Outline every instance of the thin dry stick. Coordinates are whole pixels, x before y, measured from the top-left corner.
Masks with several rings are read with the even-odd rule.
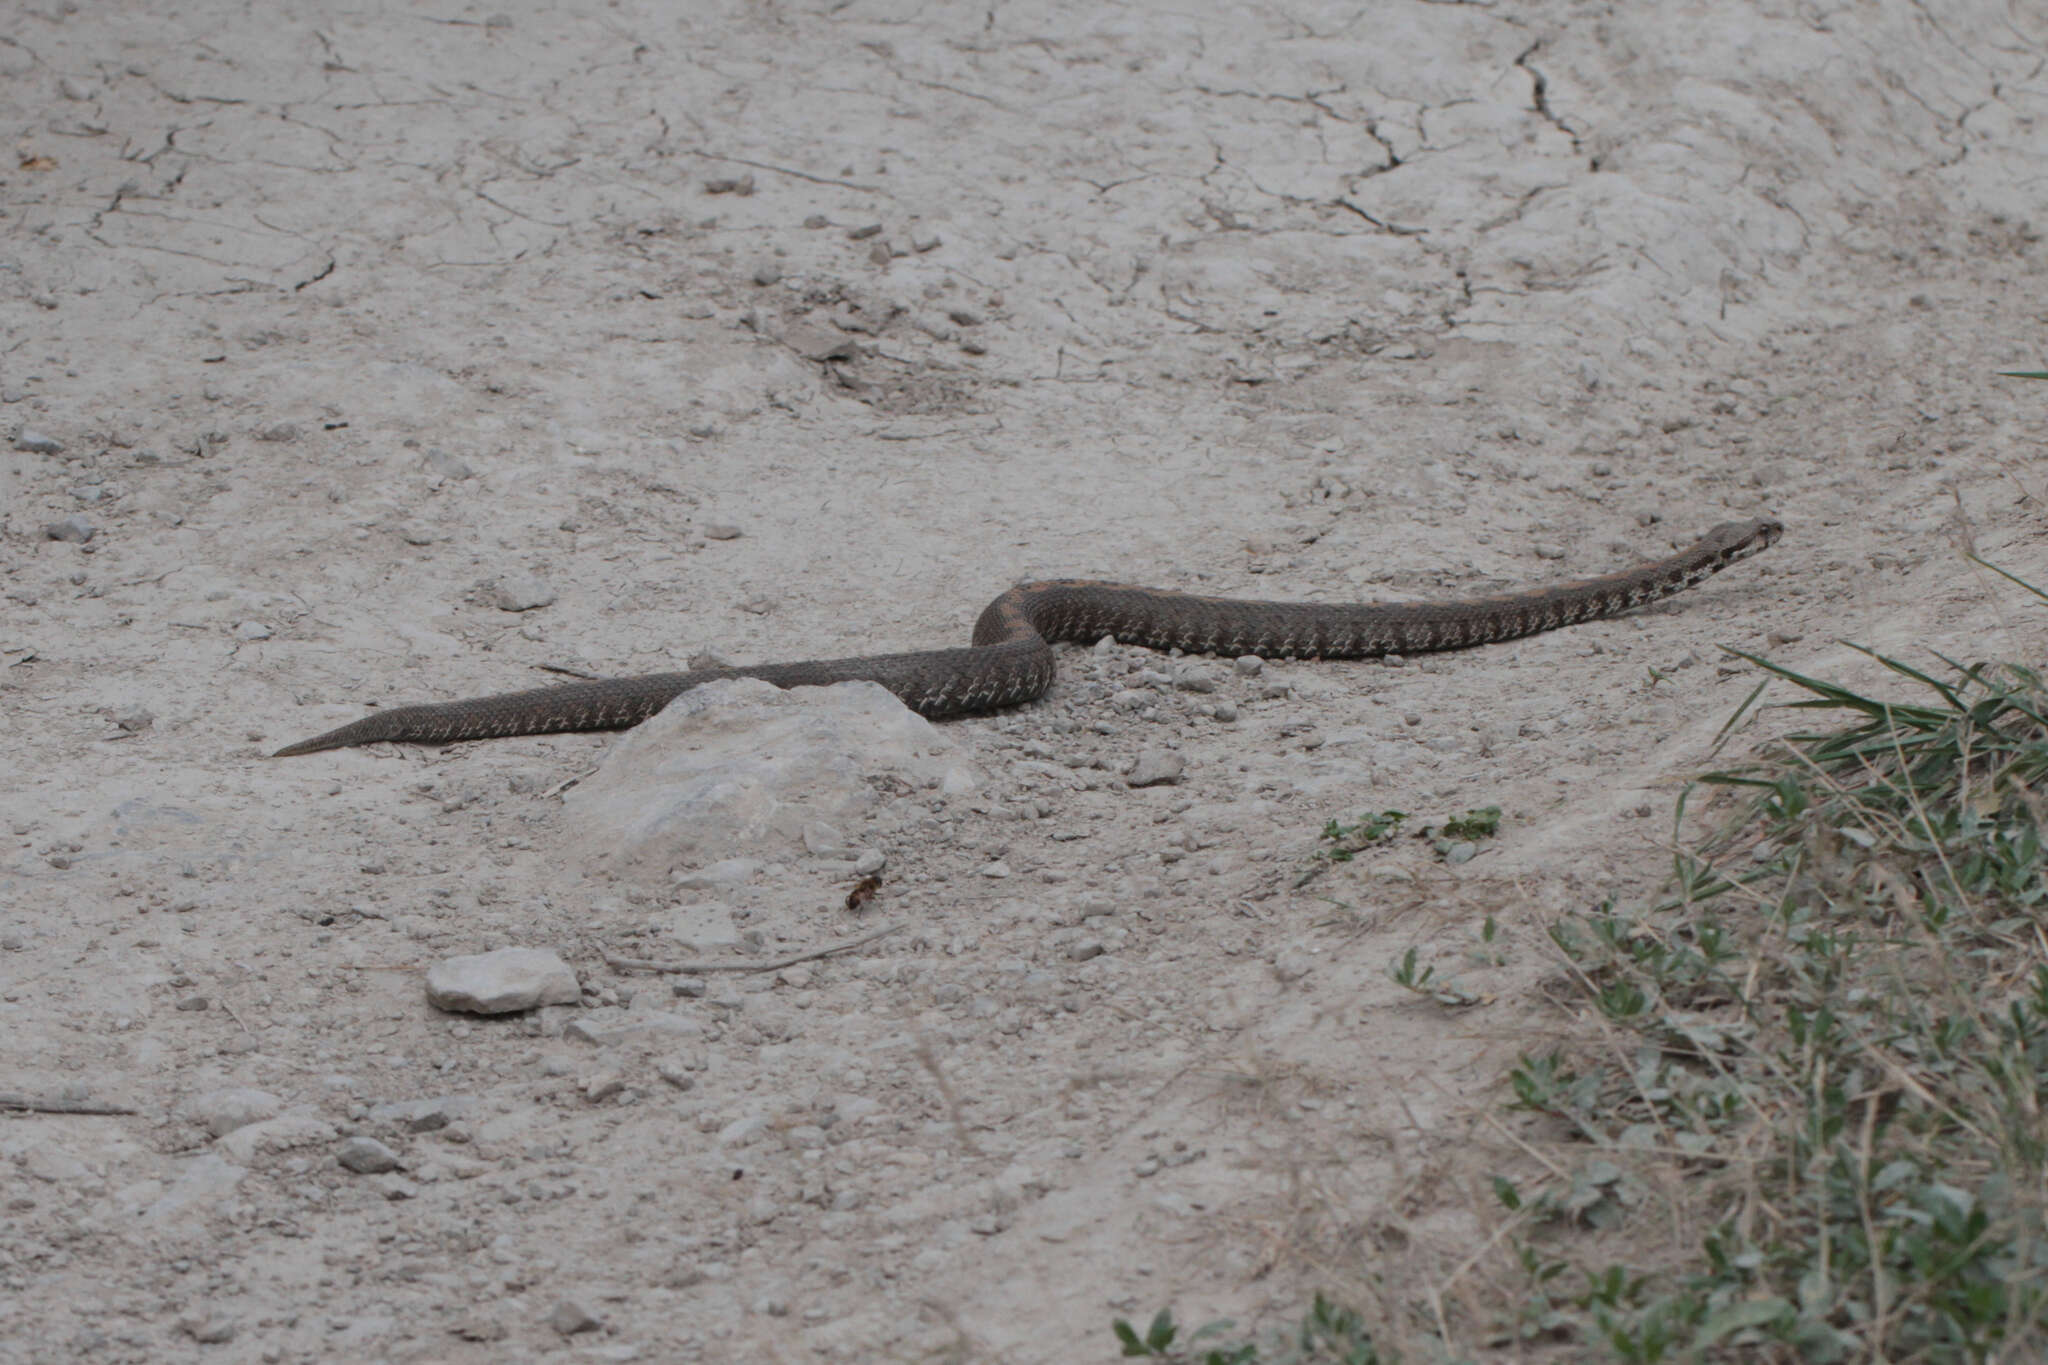
[[[899,931],[906,926],[899,922],[848,940],[771,961],[684,961],[666,962],[650,959],[616,957],[608,953],[602,959],[616,971],[647,971],[668,974],[689,974],[723,972],[753,973],[778,969],[843,953]]]
[[[137,1109],[101,1101],[0,1092],[0,1110],[63,1114],[98,1115],[120,1116],[140,1113]]]
[[[962,1105],[927,1038],[920,1035],[914,1055],[933,1078],[947,1107],[949,1118],[959,1145],[970,1154],[978,1156],[982,1154],[967,1128]]]

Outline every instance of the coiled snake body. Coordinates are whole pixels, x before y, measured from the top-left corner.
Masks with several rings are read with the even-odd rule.
[[[434,743],[529,734],[629,728],[651,717],[684,691],[713,680],[753,676],[784,688],[859,680],[877,681],[927,718],[950,717],[1027,702],[1044,694],[1055,674],[1051,641],[1091,642],[1108,634],[1123,643],[1206,654],[1345,659],[1448,650],[1498,642],[1614,615],[1678,593],[1775,542],[1783,529],[1776,520],[1724,523],[1679,554],[1613,574],[1516,594],[1441,603],[1308,604],[1225,599],[1085,580],[1053,580],[1014,586],[987,607],[976,622],[972,647],[596,680],[464,700],[406,706],[379,712],[275,752],[280,757],[387,740]]]

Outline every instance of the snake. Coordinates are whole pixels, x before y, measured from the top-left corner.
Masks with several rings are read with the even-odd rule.
[[[1775,543],[1784,529],[1776,519],[1757,519],[1720,524],[1676,554],[1615,573],[1504,595],[1435,602],[1311,603],[1219,598],[1094,580],[1060,579],[1022,583],[1002,593],[979,615],[969,647],[598,679],[469,699],[408,705],[381,711],[275,751],[276,758],[386,741],[440,744],[497,737],[630,728],[654,716],[676,697],[710,681],[755,677],[782,689],[864,680],[878,683],[926,718],[943,719],[1028,703],[1043,696],[1056,677],[1052,642],[1095,642],[1108,635],[1121,643],[1192,654],[1307,659],[1357,659],[1460,649],[1505,641],[1624,613],[1678,593]]]

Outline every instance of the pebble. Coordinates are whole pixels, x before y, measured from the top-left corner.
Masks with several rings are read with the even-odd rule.
[[[1275,957],[1272,967],[1275,978],[1284,983],[1298,981],[1309,974],[1313,966],[1313,959],[1305,952],[1299,948],[1283,950]]]
[[[703,533],[707,538],[715,540],[731,540],[739,538],[744,534],[742,528],[734,523],[726,522],[710,522],[704,526]]]
[[[234,627],[233,633],[236,638],[245,641],[259,641],[271,638],[274,633],[271,627],[261,622],[252,620],[239,623]]]
[[[1066,951],[1067,959],[1077,962],[1086,961],[1102,955],[1106,950],[1104,944],[1098,940],[1089,939],[1077,941],[1069,945]]]
[[[221,1344],[232,1340],[236,1334],[237,1325],[233,1320],[209,1311],[185,1315],[179,1321],[179,1328],[195,1341],[204,1344]]]
[[[473,470],[464,460],[438,447],[428,449],[424,459],[424,465],[430,473],[446,479],[463,480],[473,477]]]
[[[1563,560],[1566,556],[1566,550],[1563,546],[1552,543],[1538,543],[1532,547],[1535,555],[1539,558],[1549,560]]]
[[[59,454],[63,448],[62,444],[53,438],[31,429],[24,429],[15,439],[15,448],[22,451],[40,454]]]
[[[354,1136],[343,1142],[336,1153],[336,1160],[343,1168],[359,1174],[372,1175],[381,1174],[399,1169],[402,1163],[397,1153],[380,1141],[366,1136]]]
[[[755,268],[751,277],[754,284],[762,287],[771,286],[779,282],[783,276],[781,266],[771,263],[765,263]]]
[[[186,1107],[188,1114],[212,1136],[219,1137],[247,1125],[276,1117],[284,1108],[283,1101],[276,1095],[254,1088],[235,1087],[208,1091],[191,1100]]]
[[[500,580],[495,586],[493,600],[499,609],[509,612],[521,612],[548,606],[557,600],[556,591],[545,581],[533,575],[515,575]]]
[[[1197,666],[1182,669],[1174,679],[1174,684],[1179,690],[1204,694],[1216,691],[1220,681],[1208,669]]]
[[[427,973],[426,989],[429,1002],[439,1009],[487,1014],[511,1013],[551,1004],[574,1004],[580,1001],[580,989],[574,971],[552,951],[528,948],[507,948],[488,953],[451,958],[435,963]]]
[[[1215,704],[1211,709],[1211,715],[1216,721],[1224,723],[1231,723],[1239,720],[1239,708],[1233,703],[1221,702]]]
[[[1457,865],[1469,862],[1476,854],[1478,850],[1476,843],[1468,841],[1457,841],[1450,844],[1443,854],[1446,864]]]
[[[854,861],[853,870],[856,875],[867,876],[881,871],[886,863],[885,855],[880,851],[872,848],[862,849]]]
[[[138,733],[152,727],[155,719],[154,714],[145,708],[131,707],[115,713],[111,718],[116,726],[122,730],[131,733]]]
[[[847,237],[851,240],[865,240],[879,235],[883,229],[883,225],[878,222],[861,225],[848,230]]]
[[[1012,872],[1007,863],[1000,859],[989,862],[979,869],[980,875],[990,878],[998,879],[1011,877]]]
[[[593,1330],[601,1326],[601,1321],[584,1304],[572,1299],[563,1299],[547,1314],[546,1323],[557,1333],[566,1337]]]
[[[301,437],[301,429],[293,423],[283,422],[260,429],[256,434],[256,439],[263,442],[274,443],[288,443],[295,442]]]
[[[390,1102],[373,1106],[368,1113],[372,1122],[402,1127],[411,1132],[418,1133],[442,1130],[455,1120],[468,1116],[477,1108],[477,1100],[466,1096],[442,1096],[415,1100]]]
[[[811,821],[803,825],[802,840],[806,849],[815,856],[841,856],[845,848],[845,839],[838,829],[822,821]]]
[[[1255,655],[1244,655],[1236,658],[1233,662],[1234,671],[1241,677],[1257,677],[1263,672],[1265,664],[1263,657]]]
[[[1134,788],[1179,783],[1184,771],[1184,761],[1180,754],[1170,750],[1158,749],[1146,749],[1139,754],[1127,777],[1128,784]]]
[[[82,544],[91,541],[97,533],[93,524],[83,516],[75,514],[44,525],[44,535],[50,540]]]

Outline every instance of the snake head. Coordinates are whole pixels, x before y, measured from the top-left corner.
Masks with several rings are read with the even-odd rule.
[[[1715,556],[1718,562],[1725,565],[1767,549],[1783,535],[1783,524],[1776,519],[1764,518],[1754,520],[1723,523],[1712,528],[1703,539],[1702,546]]]

